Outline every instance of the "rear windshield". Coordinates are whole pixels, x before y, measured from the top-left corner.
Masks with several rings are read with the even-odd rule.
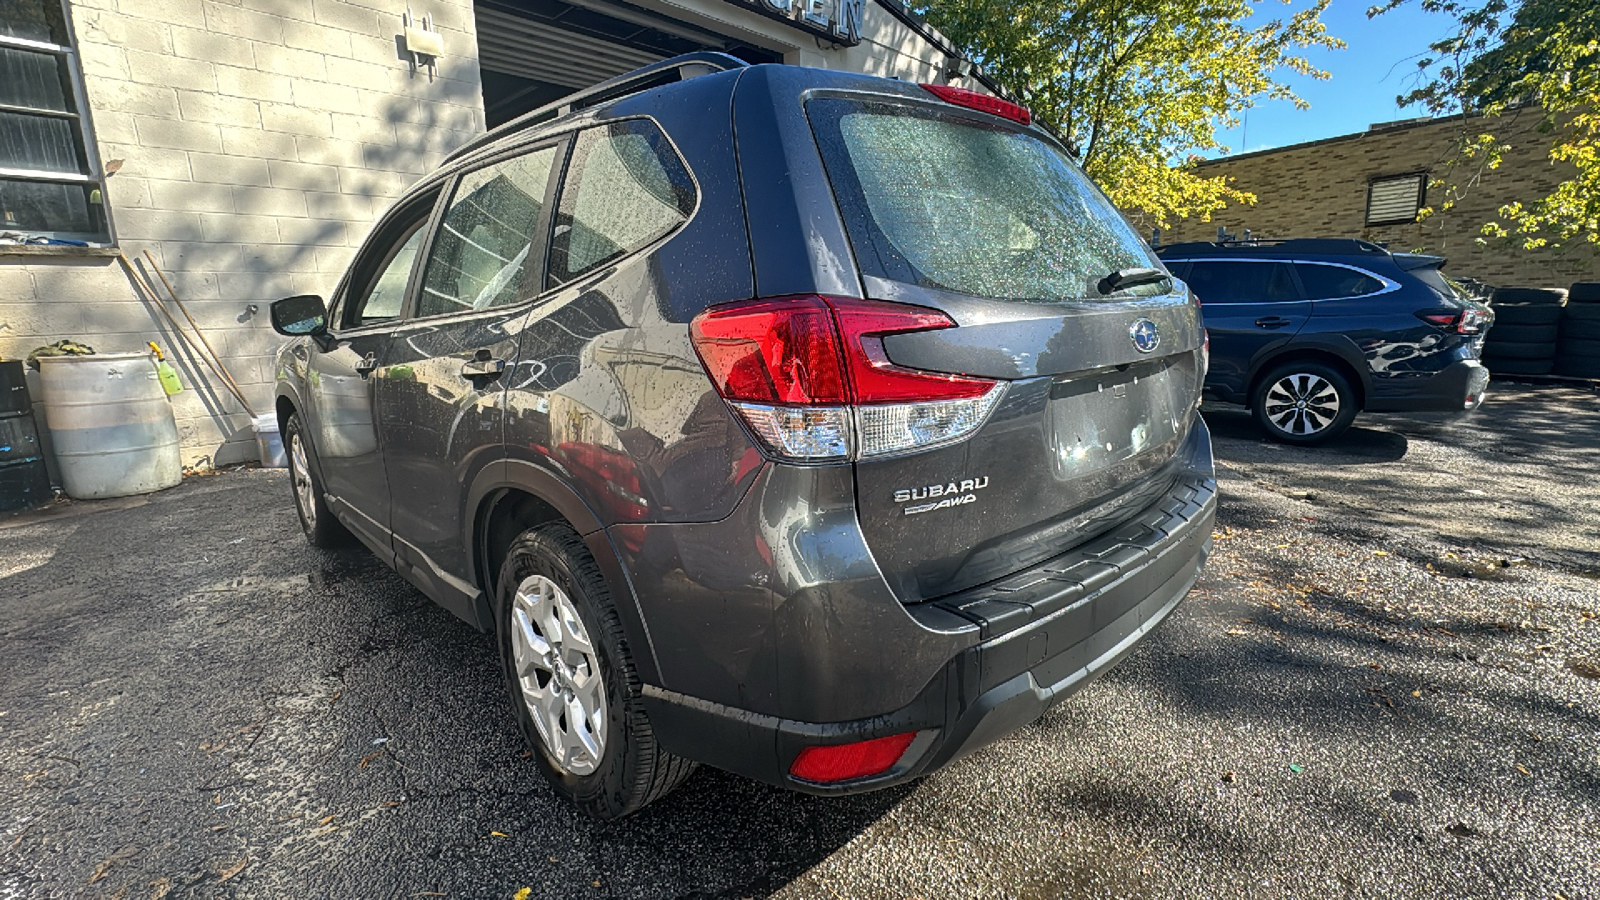
[[[1170,281],[1133,286],[1104,298],[1094,285],[1113,271],[1161,265],[1111,204],[1061,149],[1027,132],[933,108],[837,99],[815,99],[806,105],[862,273],[896,281],[992,298],[1037,302],[1159,295],[1171,289]]]

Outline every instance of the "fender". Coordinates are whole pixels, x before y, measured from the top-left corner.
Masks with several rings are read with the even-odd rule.
[[[1347,364],[1358,378],[1363,397],[1370,396],[1372,387],[1370,368],[1364,355],[1349,337],[1341,334],[1322,334],[1306,335],[1302,333],[1283,343],[1276,343],[1260,351],[1252,362],[1248,374],[1245,397],[1263,370],[1281,360],[1307,350],[1319,351],[1335,356]]]
[[[464,547],[468,547],[469,583],[482,585],[487,583],[486,512],[503,490],[520,490],[549,504],[577,531],[598,564],[620,618],[628,645],[636,649],[634,663],[641,681],[659,685],[659,667],[655,650],[631,581],[621,564],[619,554],[597,515],[557,472],[531,461],[512,459],[489,463],[477,474],[466,494],[465,510],[471,514],[462,517]],[[498,620],[497,599],[486,592],[485,608],[480,610],[479,628],[492,633]]]

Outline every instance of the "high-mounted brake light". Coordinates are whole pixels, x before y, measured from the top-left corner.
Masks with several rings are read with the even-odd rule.
[[[1031,112],[1023,106],[975,91],[944,85],[922,84],[921,86],[948,103],[996,115],[1019,123],[1026,126],[1031,123]]]
[[[771,454],[790,459],[821,462],[882,456],[931,448],[963,439],[982,424],[1004,389],[997,381],[902,368],[889,361],[881,340],[887,335],[952,327],[956,324],[938,310],[891,303],[807,295],[759,300],[711,307],[691,322],[692,341],[716,389],[741,416]]]

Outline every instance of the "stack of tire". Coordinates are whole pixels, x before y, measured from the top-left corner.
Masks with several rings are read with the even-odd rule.
[[[1495,312],[1495,323],[1488,331],[1482,353],[1484,363],[1495,374],[1540,376],[1551,374],[1554,369],[1562,314],[1568,298],[1566,289],[1500,288],[1495,291],[1489,303]]]
[[[1559,335],[1554,372],[1559,375],[1600,380],[1600,282],[1585,282],[1571,285],[1567,305],[1562,308],[1559,329]]]

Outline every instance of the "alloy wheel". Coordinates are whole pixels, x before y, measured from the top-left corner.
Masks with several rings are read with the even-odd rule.
[[[523,702],[555,768],[574,775],[590,775],[598,768],[605,749],[607,716],[605,688],[595,647],[571,599],[558,585],[543,575],[530,575],[518,585],[511,609],[511,645]]]
[[[290,452],[291,474],[293,488],[297,504],[308,531],[316,527],[316,512],[315,495],[303,442],[298,434],[291,432],[288,436]]]
[[[1265,396],[1265,413],[1268,420],[1285,434],[1302,437],[1318,434],[1328,428],[1340,414],[1341,402],[1338,389],[1325,378],[1317,374],[1301,372],[1283,376],[1269,388]]]

